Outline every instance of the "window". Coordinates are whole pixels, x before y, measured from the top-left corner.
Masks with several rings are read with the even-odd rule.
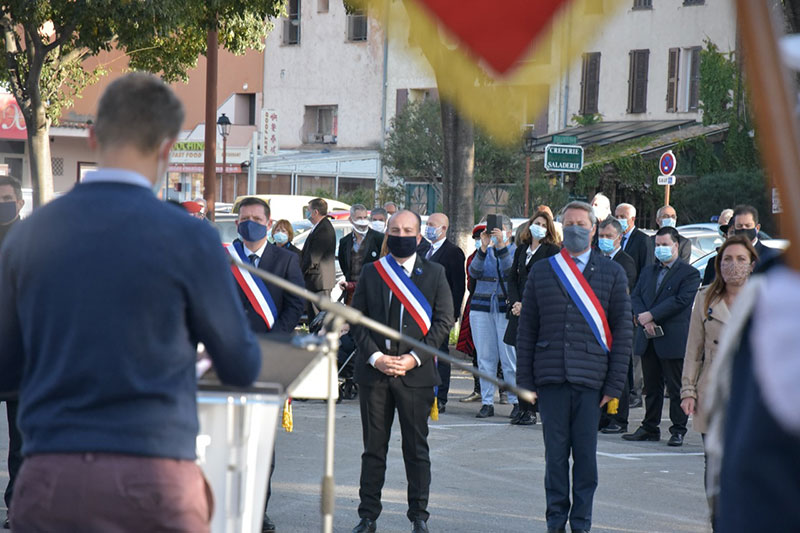
[[[703,5],[705,4],[705,0],[684,0],[683,3],[684,6],[699,5]]]
[[[691,112],[697,111],[699,106],[700,57],[700,46],[687,50],[687,55],[689,64],[687,72],[688,76],[687,106],[687,110]]]
[[[317,143],[334,144],[337,142],[338,123],[338,106],[306,106],[305,110],[304,125],[305,142],[311,144]]]
[[[283,45],[295,45],[300,43],[300,0],[288,0],[287,5],[287,18],[283,22]]]
[[[325,13],[329,11],[329,0],[318,0],[318,4],[317,11],[319,13]]]
[[[347,40],[352,42],[367,41],[367,17],[365,12],[359,10],[347,15]]]
[[[51,157],[51,162],[52,172],[54,176],[63,176],[64,170],[64,159],[60,157]]]
[[[646,113],[647,95],[648,69],[649,65],[649,50],[633,50],[629,52],[630,60],[629,80],[628,113]]]
[[[666,112],[678,112],[679,72],[680,49],[674,48],[669,50],[668,65],[668,73],[666,102]]]
[[[581,101],[580,114],[587,115],[598,113],[599,77],[601,55],[598,51],[594,53],[588,53],[583,55],[582,77],[581,84]]]
[[[652,9],[652,0],[634,0],[633,3],[633,9]]]

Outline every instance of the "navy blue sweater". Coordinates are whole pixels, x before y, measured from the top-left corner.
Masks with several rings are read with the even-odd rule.
[[[194,460],[197,429],[195,361],[197,341],[204,342],[222,382],[243,386],[252,383],[260,371],[260,350],[248,327],[218,235],[211,226],[187,215],[181,208],[160,202],[149,189],[134,185],[107,182],[76,185],[70,193],[38,209],[9,233],[0,251],[0,391],[20,389],[19,423],[24,439],[23,454],[86,452],[105,452]]]

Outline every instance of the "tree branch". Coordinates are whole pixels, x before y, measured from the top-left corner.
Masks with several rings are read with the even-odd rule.
[[[5,44],[6,65],[10,74],[9,79],[11,91],[24,114],[29,109],[29,105],[25,89],[25,84],[22,78],[18,58],[20,52],[19,37],[15,30],[8,14],[2,18],[3,35]]]
[[[57,31],[57,37],[50,43],[44,46],[45,54],[56,48],[61,46],[66,43],[69,38],[70,38],[77,28],[77,22],[73,21],[73,22],[63,27],[59,28],[60,32]]]

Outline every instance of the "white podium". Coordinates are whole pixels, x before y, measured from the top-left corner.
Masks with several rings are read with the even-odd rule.
[[[288,337],[269,336],[258,339],[262,349],[262,367],[258,380],[250,387],[238,388],[222,385],[212,370],[199,380],[197,397],[199,425],[197,440],[198,462],[211,486],[214,496],[214,512],[210,528],[213,533],[257,533],[261,531],[265,499],[276,432],[285,396],[298,388],[322,393],[311,397],[327,397],[331,380],[320,368],[329,369],[326,358],[317,345],[302,347],[293,344]],[[334,392],[339,388],[333,383]]]

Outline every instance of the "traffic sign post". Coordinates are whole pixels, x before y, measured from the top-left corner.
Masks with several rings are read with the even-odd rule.
[[[676,181],[674,174],[676,167],[676,159],[674,154],[671,150],[662,154],[659,161],[659,169],[661,173],[657,180],[658,185],[665,185],[665,198],[664,205],[669,207],[671,185],[674,185]]]
[[[584,162],[584,148],[578,145],[554,144],[548,144],[545,148],[545,152],[544,165],[546,170],[552,172],[581,172]]]

